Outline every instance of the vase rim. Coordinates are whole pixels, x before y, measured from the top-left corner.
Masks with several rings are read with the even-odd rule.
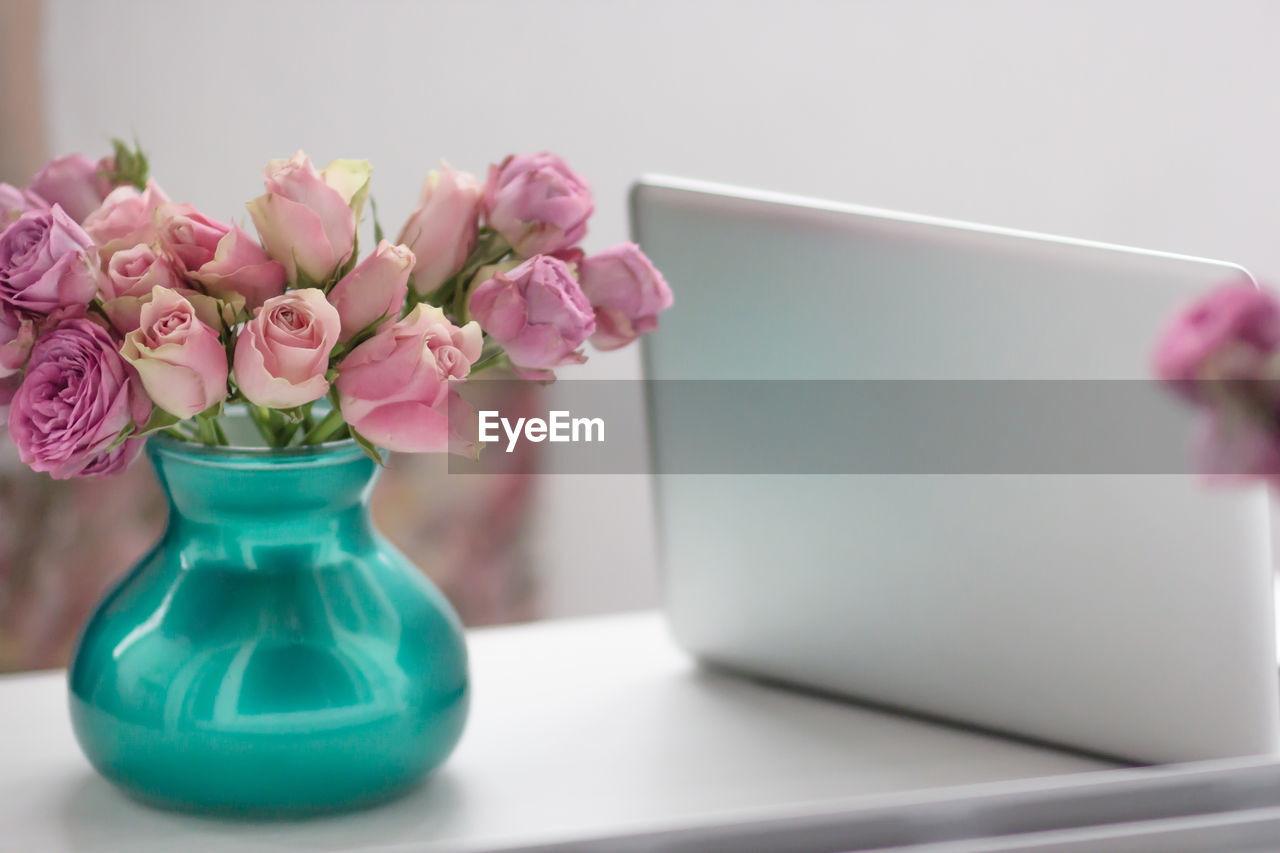
[[[185,441],[161,434],[153,434],[146,439],[148,452],[179,456],[188,460],[205,462],[213,465],[241,463],[250,463],[256,465],[284,465],[329,462],[350,456],[364,456],[364,451],[350,438],[313,445],[306,445],[280,448],[246,445],[218,446]]]

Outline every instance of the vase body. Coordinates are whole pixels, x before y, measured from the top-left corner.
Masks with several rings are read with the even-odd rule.
[[[442,594],[372,526],[368,502],[378,467],[351,443],[283,451],[220,449],[152,437],[146,450],[169,501],[169,523],[159,542],[97,606],[82,634],[69,669],[70,710],[76,736],[87,757],[104,776],[139,799],[177,808],[252,814],[320,812],[368,805],[400,793],[447,758],[462,733],[469,702],[466,651],[459,621]]]

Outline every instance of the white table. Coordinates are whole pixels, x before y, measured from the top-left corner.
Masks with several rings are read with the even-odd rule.
[[[148,809],[126,798],[93,772],[75,745],[66,710],[63,672],[0,677],[0,849],[50,853],[67,850],[193,851],[208,850],[425,850],[490,849],[776,813],[856,797],[892,799],[909,791],[1095,770],[1110,766],[1072,755],[794,693],[698,668],[670,641],[659,614],[643,613],[478,630],[469,633],[474,691],[470,722],[459,748],[437,775],[404,799],[370,811],[298,822],[242,822],[201,818]]]

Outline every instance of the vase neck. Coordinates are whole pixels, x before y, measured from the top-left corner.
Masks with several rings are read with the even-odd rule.
[[[169,501],[170,514],[168,538],[182,540],[202,554],[220,553],[219,567],[238,566],[249,568],[314,563],[315,550],[352,532],[372,534],[367,503],[379,468],[353,444],[276,452],[228,450],[154,439],[148,442],[147,452]],[[298,559],[280,559],[292,552]]]

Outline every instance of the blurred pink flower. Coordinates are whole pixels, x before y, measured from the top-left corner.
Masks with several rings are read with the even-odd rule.
[[[102,202],[111,191],[111,182],[101,174],[102,164],[79,154],[72,154],[52,160],[32,179],[27,188],[51,205],[58,204],[77,222],[83,222]]]
[[[1269,292],[1247,284],[1232,284],[1218,288],[1197,301],[1173,319],[1161,336],[1152,358],[1154,374],[1189,396],[1196,397],[1194,381],[1212,379],[1259,379],[1262,365],[1280,346],[1280,305]]]
[[[0,231],[24,212],[29,210],[44,209],[50,206],[45,200],[29,190],[19,189],[7,183],[0,183]]]

